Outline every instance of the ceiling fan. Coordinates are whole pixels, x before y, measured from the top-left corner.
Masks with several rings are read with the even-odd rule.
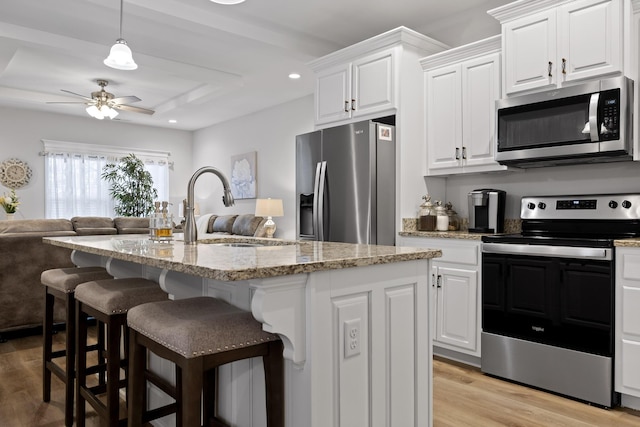
[[[103,119],[108,116],[111,120],[119,114],[116,110],[122,110],[152,115],[156,111],[149,109],[128,105],[128,103],[138,102],[142,100],[135,96],[128,96],[115,98],[113,94],[108,92],[104,89],[108,84],[107,80],[98,79],[97,84],[102,88],[98,91],[92,92],[90,97],[89,97],[63,89],[62,91],[84,99],[84,101],[66,102],[46,102],[52,104],[83,104],[88,105],[86,110],[88,114],[97,119]]]

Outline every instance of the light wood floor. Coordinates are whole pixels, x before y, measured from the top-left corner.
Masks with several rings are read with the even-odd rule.
[[[482,374],[479,369],[437,358],[434,361],[434,427],[500,427],[504,426],[521,427],[640,427],[640,412],[619,408],[608,410],[593,406],[549,393],[497,379]]]
[[[517,427],[608,427],[640,427],[640,413],[624,409],[606,410],[547,393],[486,376],[477,369],[437,358],[434,362],[434,427],[500,427],[504,426]],[[63,427],[63,385],[56,377],[52,379],[52,401],[44,404],[41,399],[41,335],[13,339],[0,345],[0,427]],[[95,413],[88,408],[87,427],[99,427],[99,422]],[[64,333],[58,333],[54,339],[60,346],[63,342]]]

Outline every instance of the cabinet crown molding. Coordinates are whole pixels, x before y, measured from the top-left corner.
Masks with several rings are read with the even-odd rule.
[[[487,11],[488,14],[499,20],[501,24],[526,15],[544,11],[570,2],[574,0],[519,0]]]
[[[371,53],[378,50],[399,46],[405,46],[413,48],[427,55],[449,49],[448,45],[403,26],[401,26],[381,34],[342,49],[312,61],[307,64],[313,71],[316,71],[333,65],[346,63],[357,57]]]
[[[495,52],[501,52],[501,35],[497,35],[485,39],[437,53],[424,58],[420,59],[420,63],[423,69],[426,70],[473,58],[482,55]]]

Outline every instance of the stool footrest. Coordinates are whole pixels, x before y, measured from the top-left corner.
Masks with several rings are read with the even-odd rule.
[[[144,412],[143,417],[143,422],[146,423],[164,417],[168,415],[175,414],[177,411],[177,404],[176,402],[157,408],[150,410]]]
[[[68,376],[73,382],[73,373],[68,373],[62,368],[53,362],[49,360],[46,364],[47,369],[62,381],[66,384],[67,380]]]
[[[52,360],[53,359],[64,357],[66,356],[66,350],[59,350],[55,351],[52,351],[51,356]]]
[[[168,381],[154,373],[148,370],[145,370],[144,375],[146,380],[150,382],[160,389],[166,394],[175,399],[177,398],[176,388]]]

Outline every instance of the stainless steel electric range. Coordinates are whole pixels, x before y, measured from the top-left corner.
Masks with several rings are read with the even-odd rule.
[[[615,298],[614,293],[615,269],[613,240],[640,236],[640,194],[607,194],[600,195],[523,197],[521,201],[522,234],[482,236],[482,372],[526,384],[606,407],[615,406],[619,401],[613,387]]]

